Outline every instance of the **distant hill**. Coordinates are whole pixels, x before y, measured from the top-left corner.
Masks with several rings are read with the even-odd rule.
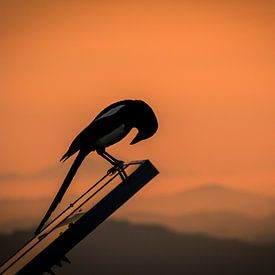
[[[167,216],[156,214],[134,212],[129,215],[124,220],[130,221],[136,224],[159,224],[177,232],[191,234],[202,234],[214,237],[232,239],[236,239],[254,242],[271,242],[275,243],[275,214],[264,218],[249,217],[235,213],[225,212],[210,213],[206,212],[179,215],[179,216]],[[120,220],[123,220],[122,216]]]
[[[64,264],[64,268],[54,267],[55,274],[79,274],[83,275],[94,274],[128,274],[139,275],[163,274],[214,275],[270,275],[275,274],[275,245],[255,245],[237,241],[210,238],[199,235],[183,235],[171,232],[158,226],[132,225],[128,223],[108,221],[103,224],[92,234],[83,241],[67,255],[73,264]],[[18,232],[11,235],[0,235],[0,256],[2,260],[5,257],[20,244],[30,236],[30,232]]]
[[[45,199],[2,199],[0,202],[0,209],[1,213],[0,220],[0,224],[1,232],[6,232],[16,229],[14,228],[25,229],[32,227],[38,222],[40,216],[41,217],[43,213],[43,209],[45,212],[50,202],[49,200]]]
[[[275,198],[269,197],[247,192],[243,192],[235,189],[227,188],[217,184],[210,184],[201,187],[170,195],[164,196],[166,195],[140,200],[134,200],[130,202],[129,210],[134,211],[140,211],[171,216],[172,215],[177,216],[185,214],[197,213],[204,212],[214,213],[221,212],[231,212],[252,217],[261,217],[270,215],[275,212]]]
[[[46,211],[51,203],[51,199],[44,198],[32,199],[27,199],[23,198],[21,199],[4,199],[0,200],[0,209],[1,213],[0,218],[0,232],[9,232],[15,229],[25,229],[36,226],[40,221],[43,215]],[[59,206],[61,209],[67,207],[72,200],[72,196],[67,196],[64,200]]]
[[[215,184],[211,184],[183,192],[170,195],[144,199],[134,199],[127,205],[118,211],[114,216],[119,219],[126,220],[137,223],[159,224],[182,233],[202,233],[210,236],[233,239],[238,239],[248,241],[255,241],[264,242],[275,241],[275,198],[269,197],[228,188]]]
[[[155,224],[159,224],[173,230],[183,233],[200,233],[215,237],[251,241],[266,242],[275,241],[275,199],[273,198],[223,187],[216,184],[210,184],[202,187],[171,195],[143,199],[139,197],[135,197],[128,202],[113,215],[112,218],[138,223]],[[40,199],[32,200],[20,199],[18,200],[0,200],[0,230],[8,232],[16,228],[24,229],[37,225],[51,202],[49,199]],[[72,197],[66,197],[63,206],[67,206],[70,201],[72,201]]]

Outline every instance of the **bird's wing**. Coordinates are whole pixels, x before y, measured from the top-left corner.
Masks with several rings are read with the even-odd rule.
[[[126,122],[128,118],[127,114],[128,106],[117,106],[102,114],[101,116],[97,116],[87,128],[83,130],[83,133],[81,139],[87,137],[91,138],[91,137],[95,140],[111,132],[118,127],[122,125]]]
[[[124,100],[112,104],[107,107],[103,110],[95,117],[94,121],[95,121],[102,118],[110,116],[117,113],[122,109],[127,106],[134,101],[130,100]]]
[[[120,101],[113,104],[107,107],[97,115],[93,121],[81,132],[79,134],[73,141],[70,146],[68,150],[62,157],[60,161],[64,161],[81,149],[81,145],[86,143],[87,141],[91,143],[96,140],[102,136],[107,134],[124,123],[127,118],[127,111],[130,107],[130,103],[132,103],[132,100],[123,100],[125,101]]]

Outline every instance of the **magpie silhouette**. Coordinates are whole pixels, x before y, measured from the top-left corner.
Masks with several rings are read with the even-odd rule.
[[[69,186],[78,169],[85,158],[90,152],[96,151],[99,155],[112,164],[114,168],[118,167],[124,162],[117,159],[108,153],[106,152],[106,148],[120,141],[135,127],[139,131],[130,144],[135,144],[141,141],[149,138],[154,135],[158,128],[158,121],[152,109],[148,104],[141,100],[124,100],[112,104],[99,113],[91,123],[75,138],[67,151],[60,160],[64,162],[73,155],[78,152],[78,153],[57,194],[46,214],[35,232],[35,235],[39,234],[44,225],[61,200]]]

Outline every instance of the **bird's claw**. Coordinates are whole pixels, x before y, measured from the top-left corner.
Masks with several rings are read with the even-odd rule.
[[[124,162],[122,161],[117,161],[112,168],[111,168],[107,171],[107,175],[108,174],[112,175],[116,173],[114,172],[120,171],[123,167],[124,166]]]

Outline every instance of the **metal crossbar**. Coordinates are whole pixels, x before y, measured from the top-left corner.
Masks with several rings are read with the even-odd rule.
[[[93,185],[56,217],[36,236],[29,241],[11,257],[0,267],[0,274],[41,274],[44,272],[52,272],[50,268],[54,265],[61,266],[61,261],[69,262],[65,255],[71,249],[97,227],[101,223],[129,199],[158,173],[157,169],[153,166],[149,160],[144,161],[138,161],[127,163],[118,169],[114,174],[108,173]]]

